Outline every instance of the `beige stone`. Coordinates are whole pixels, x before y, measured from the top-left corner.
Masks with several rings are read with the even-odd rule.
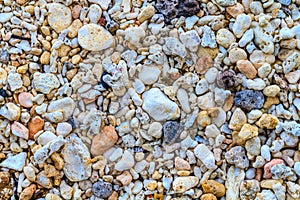
[[[263,89],[263,94],[266,96],[270,97],[274,97],[278,95],[280,91],[280,87],[276,85],[271,85],[269,86],[268,86]]]
[[[257,74],[257,70],[256,69],[252,64],[250,61],[246,60],[241,60],[237,61],[237,66],[240,72],[245,75],[248,79],[253,79],[255,78]]]
[[[277,117],[271,114],[263,114],[259,120],[259,121],[255,124],[261,128],[271,129],[275,129],[277,124],[279,121]]]
[[[58,33],[59,33],[64,30],[70,26],[72,21],[71,10],[66,6],[62,4],[58,3],[51,3],[50,5],[49,3],[48,18],[48,22],[51,27]]]
[[[257,136],[258,134],[258,128],[249,124],[244,124],[238,135],[238,136],[241,140],[245,141],[252,138]]]
[[[236,108],[230,120],[229,125],[228,127],[233,130],[239,131],[242,127],[247,121],[247,118],[245,114],[240,108]]]

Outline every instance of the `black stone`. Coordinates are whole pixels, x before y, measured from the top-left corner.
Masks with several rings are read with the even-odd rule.
[[[159,12],[164,15],[166,22],[169,22],[173,19],[177,17],[186,16],[184,17],[192,16],[196,14],[200,11],[200,3],[196,0],[157,0],[155,6],[158,11]]]
[[[2,87],[0,90],[0,95],[5,98],[8,97],[9,97],[9,95],[6,91],[6,89],[5,91]]]
[[[262,108],[263,105],[265,100],[264,97],[263,93],[259,91],[249,90],[245,90],[238,92],[235,94],[234,101],[234,105],[235,105],[248,112],[254,109],[258,109]]]
[[[101,76],[100,80],[100,84],[106,89],[108,89],[110,87],[103,79],[104,76],[110,73],[107,73],[109,72],[104,71]]]
[[[163,126],[164,141],[167,143],[171,143],[175,141],[178,136],[180,131],[179,132],[180,128],[180,123],[176,121],[168,121],[164,123]]]
[[[92,187],[92,191],[94,195],[100,198],[107,198],[111,195],[113,191],[112,184],[104,181],[100,179],[98,182],[94,183]]]

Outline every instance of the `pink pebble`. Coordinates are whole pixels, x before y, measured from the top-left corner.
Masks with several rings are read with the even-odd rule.
[[[32,94],[27,92],[22,92],[24,93],[20,93],[18,97],[19,102],[21,106],[28,108],[32,107],[33,105],[33,100],[32,102],[33,96]]]
[[[272,160],[264,165],[264,173],[263,177],[266,178],[271,178],[272,176],[272,175],[271,171],[270,171],[273,166],[278,164],[282,164],[285,162],[281,159],[272,159]]]
[[[24,125],[20,123],[15,121],[11,126],[11,130],[14,135],[27,140],[29,136],[29,131]]]

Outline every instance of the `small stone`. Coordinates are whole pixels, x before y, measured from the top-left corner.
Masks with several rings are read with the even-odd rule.
[[[183,159],[179,157],[176,157],[175,160],[175,168],[178,170],[190,170],[191,168],[190,164],[186,161]]]
[[[94,156],[98,156],[102,154],[107,150],[113,146],[117,141],[118,140],[118,136],[113,126],[105,126],[101,131],[101,133],[100,134],[96,134],[92,141],[91,150],[91,154]]]
[[[25,166],[23,170],[25,175],[27,179],[33,182],[36,180],[35,170],[31,167],[29,166]]]
[[[206,79],[204,78],[202,79],[198,82],[196,86],[195,91],[197,95],[201,95],[208,91],[208,83]]]
[[[10,87],[11,91],[14,91],[21,88],[23,86],[23,82],[21,78],[21,75],[17,73],[9,73],[7,79],[7,81]]]
[[[187,52],[185,47],[177,38],[173,37],[169,37],[165,39],[165,45],[163,47],[164,52],[168,55],[177,55],[183,58],[185,57]]]
[[[270,65],[271,64],[266,63],[264,64],[260,67],[258,69],[258,76],[261,78],[266,78],[270,73],[272,69]]]
[[[287,79],[290,84],[294,84],[297,83],[300,78],[300,70],[295,70],[297,71],[290,72],[286,74],[285,73],[285,78]]]
[[[162,132],[163,126],[158,122],[154,122],[152,123],[151,123],[148,130],[148,134],[153,137],[158,138],[160,138],[162,134]]]
[[[196,157],[200,159],[205,166],[209,169],[214,169],[216,167],[215,162],[215,158],[213,153],[208,148],[205,144],[200,144],[194,149],[194,153]]]
[[[90,20],[90,24],[91,23],[97,24],[98,23],[100,19],[102,14],[102,10],[101,10],[100,6],[96,5],[97,4],[93,4],[89,7],[89,11],[87,16]]]
[[[11,182],[11,177],[9,172],[2,172],[4,171],[0,172],[0,199],[3,200],[7,200],[11,199],[11,197],[13,194],[13,188]]]
[[[33,120],[30,120],[28,124],[29,134],[29,139],[33,139],[35,134],[41,130],[43,130],[44,124],[44,120],[42,119],[38,116],[35,117],[31,119]]]
[[[80,28],[78,32],[78,43],[85,49],[89,51],[100,51],[114,46],[115,45],[115,41],[113,37],[110,32],[109,32],[101,26],[100,25],[92,24],[87,24]]]
[[[14,16],[13,12],[9,12],[7,13],[0,13],[0,23],[4,23],[8,21]]]
[[[33,80],[34,88],[37,90],[35,91],[41,92],[44,94],[49,94],[53,89],[58,88],[60,84],[58,78],[53,74],[49,73],[45,73],[35,72],[33,76]]]
[[[161,73],[162,72],[158,69],[160,68],[148,66],[143,66],[140,72],[139,73],[139,79],[146,85],[151,85],[155,83],[158,79]]]
[[[0,111],[0,115],[7,119],[11,121],[16,121],[20,118],[21,112],[20,108],[16,105],[14,103],[8,102],[10,103],[7,103],[3,106],[1,107]]]
[[[153,88],[143,93],[143,103],[142,107],[154,120],[159,121],[174,120],[180,117],[180,110],[177,104],[169,99],[157,88]]]
[[[194,187],[198,184],[199,180],[197,177],[193,176],[188,176],[184,177],[178,177],[174,180],[173,184],[173,188],[176,193],[182,193]]]
[[[259,120],[256,124],[258,126],[263,129],[263,128],[270,129],[275,129],[277,124],[279,121],[277,117],[271,114],[263,114]]]
[[[2,167],[3,167],[11,169],[18,171],[22,171],[22,170],[25,165],[26,160],[27,156],[27,153],[23,152],[21,152],[21,153],[11,156],[5,159],[0,165]]]
[[[64,159],[65,162],[64,167],[64,173],[69,180],[73,182],[81,181],[83,180],[87,180],[91,175],[92,171],[91,167],[91,163],[87,162],[91,159],[90,157],[90,153],[88,149],[81,139],[77,136],[75,134],[71,134],[71,135],[67,137],[67,141],[62,151],[62,155]]]
[[[179,135],[180,125],[180,123],[176,121],[168,121],[164,123],[163,126],[164,141],[167,143],[171,143],[175,141]]]
[[[48,65],[50,62],[50,52],[46,51],[44,51],[40,58],[40,60],[41,64]]]
[[[291,4],[291,0],[277,0],[278,2],[282,4],[287,6]]]
[[[295,162],[294,167],[295,172],[299,177],[300,175],[300,162]]]
[[[137,18],[138,19],[140,23],[142,23],[147,20],[151,18],[155,13],[155,9],[154,7],[150,5],[151,6],[148,6],[143,9],[142,9]]]
[[[180,88],[179,90],[178,88],[177,94],[177,98],[183,111],[186,113],[190,113],[191,112],[190,105],[188,100],[189,98],[188,94],[185,89]]]
[[[51,27],[58,33],[59,33],[67,28],[71,25],[72,20],[71,9],[66,6],[62,4],[58,3],[51,3],[50,5],[49,3],[48,18],[48,22]]]
[[[129,185],[132,181],[132,176],[128,171],[124,171],[122,174],[116,177],[116,180],[120,181],[123,185],[124,186],[125,186]]]
[[[223,28],[219,30],[218,31],[216,36],[216,40],[218,44],[223,46],[223,47],[227,48],[233,43],[236,41],[235,36],[228,30]]]
[[[211,56],[207,55],[200,55],[195,67],[196,72],[200,74],[205,74],[209,68],[213,66],[214,64],[213,58]]]
[[[198,47],[201,41],[201,40],[197,32],[198,31],[192,30],[190,31],[188,31],[180,34],[180,40],[185,46],[185,47],[189,49],[190,51],[195,52],[198,50]]]
[[[231,15],[234,19],[235,18],[239,15],[243,13],[244,13],[244,8],[242,4],[238,3],[236,3],[236,4],[232,6],[226,7],[226,10],[230,16]]]
[[[237,47],[235,48],[234,48],[229,51],[229,55],[228,56],[231,63],[236,63],[241,60],[247,60],[247,53],[242,49]],[[242,67],[241,65],[241,69],[244,69],[246,67],[250,68],[247,63],[243,63],[241,63],[245,65],[246,64],[246,66]]]
[[[221,197],[225,195],[225,186],[222,184],[214,180],[207,180],[203,181],[201,185],[202,185],[203,191],[205,193],[211,193],[213,194],[217,197]]]
[[[118,161],[115,165],[115,170],[122,171],[127,170],[133,167],[135,163],[133,155],[127,150],[125,150],[122,156],[121,160]]]
[[[204,26],[203,34],[202,37],[201,46],[206,47],[212,48],[216,48],[217,46],[216,40],[215,38],[215,34],[211,29],[209,26]]]
[[[157,181],[153,180],[151,181],[149,181],[146,186],[148,190],[152,191],[156,189],[158,185]]]
[[[255,78],[257,74],[257,70],[256,69],[252,64],[250,61],[246,60],[240,60],[238,61],[237,62],[237,66],[240,72],[246,76],[246,77],[250,79],[254,79]]]
[[[73,188],[71,187],[63,180],[63,182],[62,180],[60,186],[60,190],[61,196],[65,199],[70,200],[72,198],[73,192]]]
[[[77,5],[75,5],[72,9],[71,14],[73,18],[74,19],[78,19],[80,15],[80,12],[82,8],[78,3]]]
[[[197,120],[197,124],[200,126],[205,127],[211,124],[211,120],[209,116],[207,111],[201,111],[198,113]]]
[[[36,190],[36,187],[38,187],[34,184],[29,185],[31,186],[25,188],[21,193],[20,195],[20,199],[25,200],[31,200]]]
[[[239,139],[243,140],[244,141],[248,140],[257,136],[258,134],[258,128],[249,124],[244,124],[238,135]]]
[[[239,185],[241,199],[255,199],[255,198],[257,194],[260,190],[259,182],[256,180],[245,180],[243,181],[242,182],[240,186]]]
[[[278,95],[280,91],[280,87],[276,85],[271,85],[266,87],[265,87],[263,91],[263,94],[266,96],[270,97],[274,97]]]
[[[243,147],[239,146],[235,146],[225,153],[225,158],[227,162],[231,164],[235,164],[236,167],[244,169],[245,168],[249,167],[249,161],[245,153],[245,149]]]
[[[63,123],[58,123],[56,129],[57,136],[58,135],[62,135],[64,137],[70,134],[72,130],[72,126],[71,124],[66,122],[61,122]]]
[[[212,92],[209,92],[199,97],[198,98],[198,105],[200,108],[200,109],[204,110],[215,107],[215,104],[213,94]]]
[[[33,95],[31,93],[25,92],[23,92],[19,94],[18,98],[20,105],[25,107],[28,108],[32,107],[33,105]]]
[[[233,32],[237,38],[241,38],[246,30],[251,26],[251,24],[252,20],[250,16],[243,13],[239,15],[236,18],[235,23],[234,23],[232,28]]]
[[[240,107],[244,110],[246,111],[250,111],[254,109],[261,109],[264,103],[264,97],[263,93],[259,91],[248,90],[244,90],[242,91],[235,93],[234,102],[235,105]]]
[[[63,200],[56,194],[54,194],[48,193],[45,198],[45,200]]]
[[[284,164],[284,161],[280,159],[272,159],[272,160],[264,165],[264,173],[263,177],[267,179],[268,179],[272,177],[271,168],[275,165],[280,164]]]
[[[228,127],[233,130],[239,131],[242,127],[247,121],[247,118],[245,114],[240,108],[236,108],[230,120]]]
[[[75,107],[75,103],[73,99],[69,97],[65,97],[54,101],[51,101],[48,107],[47,112],[49,113],[53,113],[58,112],[62,113],[63,121],[66,121],[70,119],[74,111]]]
[[[12,133],[16,136],[28,140],[29,134],[29,130],[22,124],[16,121],[11,125],[11,127]]]

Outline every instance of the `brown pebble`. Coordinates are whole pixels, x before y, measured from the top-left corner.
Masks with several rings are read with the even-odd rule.
[[[78,19],[79,18],[82,7],[79,5],[75,5],[72,10],[72,16],[74,19]]]
[[[240,72],[245,75],[248,79],[253,79],[255,78],[257,74],[257,70],[256,69],[252,64],[250,61],[246,60],[241,60],[237,61],[237,66]]]
[[[211,194],[203,194],[200,199],[201,200],[217,200],[217,197],[215,195]]]
[[[221,197],[225,195],[225,186],[222,184],[214,180],[206,180],[202,182],[202,186],[204,194],[205,193],[211,193],[217,196],[217,197]]]
[[[235,18],[240,14],[244,13],[244,8],[242,4],[238,3],[232,6],[227,7],[226,10],[228,13],[230,15]]]
[[[36,186],[37,185],[33,184],[23,190],[20,195],[20,199],[23,200],[31,200],[32,197],[36,190]]]
[[[201,74],[205,74],[209,68],[213,66],[214,62],[213,64],[213,59],[211,57],[207,56],[201,56],[198,60],[195,67],[197,73]]]
[[[33,139],[35,134],[41,130],[43,129],[44,125],[44,120],[42,119],[38,116],[34,117],[28,124],[29,134],[29,139]]]

